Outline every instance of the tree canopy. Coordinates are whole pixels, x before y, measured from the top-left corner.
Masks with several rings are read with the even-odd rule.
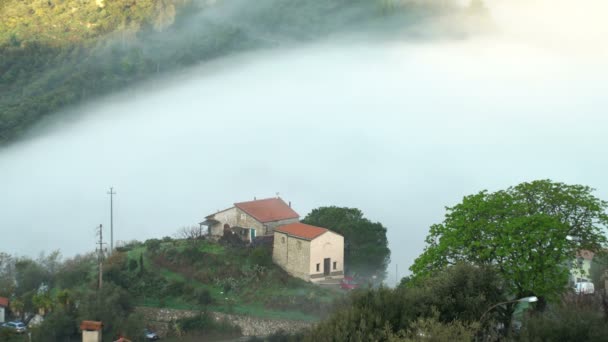
[[[376,275],[383,278],[390,259],[390,251],[386,234],[386,229],[380,222],[373,222],[364,217],[361,209],[331,206],[329,207],[321,207],[313,210],[304,218],[303,222],[309,224],[327,228],[344,236],[345,242],[345,266],[347,272],[356,273],[366,276]]]
[[[548,180],[538,180],[494,192],[482,191],[476,194],[467,196],[457,205],[446,208],[447,212],[443,223],[432,225],[426,240],[427,247],[410,268],[415,278],[424,277],[459,261],[464,261],[479,265],[494,265],[504,279],[508,292],[517,297],[532,295],[549,298],[555,297],[565,289],[572,260],[580,249],[595,251],[604,247],[607,241],[604,230],[608,218],[606,214],[607,202],[592,196],[593,188],[580,185],[569,185]]]

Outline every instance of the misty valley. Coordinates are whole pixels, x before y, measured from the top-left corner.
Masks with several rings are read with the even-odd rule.
[[[0,341],[551,341],[605,341],[608,335],[607,260],[608,184],[604,176],[607,116],[608,49],[601,42],[608,30],[601,15],[608,6],[601,1],[497,0],[308,0],[84,0],[8,0],[0,4],[0,280]]]

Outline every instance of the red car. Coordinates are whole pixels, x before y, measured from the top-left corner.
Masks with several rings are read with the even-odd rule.
[[[358,283],[351,277],[349,277],[347,276],[342,279],[340,283],[340,288],[346,290],[353,290],[357,288],[358,287]]]

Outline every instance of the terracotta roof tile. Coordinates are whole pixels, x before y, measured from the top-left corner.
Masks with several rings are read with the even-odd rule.
[[[270,198],[268,199],[264,199],[245,202],[235,203],[235,206],[253,217],[260,222],[264,223],[288,219],[299,218],[299,214],[296,212],[280,198]]]
[[[81,330],[96,331],[101,330],[103,326],[102,322],[96,321],[90,321],[84,320],[86,321],[82,321],[80,327]]]
[[[0,306],[7,307],[9,306],[9,299],[4,297],[0,297]]]
[[[288,234],[297,237],[309,240],[311,240],[323,234],[328,231],[328,229],[320,227],[309,225],[303,223],[294,223],[286,225],[280,227],[275,229],[276,231]]]

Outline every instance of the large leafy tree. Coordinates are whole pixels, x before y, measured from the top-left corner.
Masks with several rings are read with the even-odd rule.
[[[608,218],[606,214],[607,203],[592,195],[593,189],[580,185],[569,185],[548,180],[538,180],[494,192],[482,191],[464,198],[462,202],[453,207],[448,207],[443,223],[432,225],[426,239],[427,247],[411,267],[414,277],[424,277],[460,260],[479,265],[494,265],[504,279],[507,291],[517,297],[533,295],[549,299],[556,296],[566,288],[570,264],[579,249],[598,250],[607,245],[604,230]]]
[[[384,277],[387,266],[390,261],[390,251],[386,234],[386,229],[380,222],[373,222],[363,216],[361,209],[331,206],[329,207],[322,207],[312,210],[305,218],[303,222],[309,224],[327,228],[344,236],[345,242],[345,266],[347,272],[356,273],[365,276],[377,275],[381,278]]]

